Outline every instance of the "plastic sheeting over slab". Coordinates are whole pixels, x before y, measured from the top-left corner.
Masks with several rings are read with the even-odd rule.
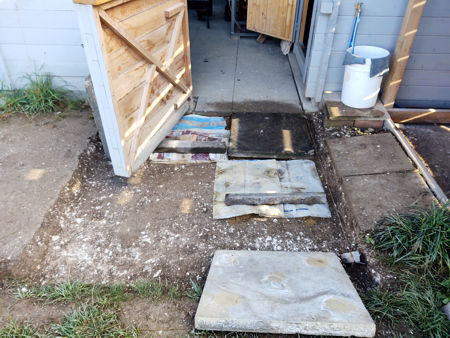
[[[225,129],[226,127],[226,120],[222,117],[210,117],[192,114],[184,116],[174,127],[166,139],[175,140],[214,142],[219,141],[224,142],[228,145],[230,135],[230,131]],[[207,153],[195,154],[163,153],[153,153],[150,157],[151,161],[162,163],[185,163],[206,162],[210,162],[227,160],[227,154],[211,154]]]
[[[332,217],[327,204],[321,204],[307,205],[303,204],[265,205],[238,205],[226,206],[225,201],[225,195],[233,193],[277,193],[310,192],[325,193],[313,161],[305,160],[278,161],[273,160],[237,160],[233,161],[223,161],[217,162],[214,192],[214,200],[213,215],[214,219],[221,219],[250,214],[255,214],[266,217],[298,218],[308,216],[326,218]]]

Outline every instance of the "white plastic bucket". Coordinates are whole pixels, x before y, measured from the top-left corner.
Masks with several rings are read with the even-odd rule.
[[[363,64],[357,64],[345,65],[345,70],[341,98],[342,102],[346,105],[355,108],[368,108],[373,107],[376,103],[382,80],[382,76],[378,76],[370,77],[371,61],[373,59],[389,57],[389,51],[379,47],[369,46],[356,46],[353,55],[365,58],[367,63]]]

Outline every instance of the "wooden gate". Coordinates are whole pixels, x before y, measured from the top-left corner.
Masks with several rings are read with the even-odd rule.
[[[74,0],[79,20],[81,33],[102,122],[115,174],[128,177],[142,165],[179,119],[186,111],[186,100],[190,97],[192,90],[188,19],[186,0]]]
[[[296,10],[297,0],[248,0],[247,25],[247,29],[284,40],[291,41],[293,40],[293,34]]]

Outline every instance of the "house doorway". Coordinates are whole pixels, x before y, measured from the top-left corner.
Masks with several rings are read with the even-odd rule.
[[[252,37],[242,37],[238,39],[232,39],[230,25],[230,16],[227,12],[227,0],[213,0],[210,20],[210,27],[208,29],[204,13],[199,14],[194,10],[189,10],[189,22],[191,49],[192,74],[194,95],[197,99],[196,111],[201,112],[227,113],[234,112],[301,112],[302,110],[288,59],[281,51],[279,39],[267,37],[264,43],[257,43],[257,34]],[[241,9],[241,13],[237,13],[239,24],[246,19],[241,7],[237,7]]]
[[[306,79],[307,69],[309,65],[311,47],[313,31],[312,27],[314,27],[315,14],[317,7],[317,1],[313,0],[300,0],[297,9],[297,16],[294,37],[294,42],[292,52],[295,57],[299,67],[301,75],[301,83],[305,83]]]

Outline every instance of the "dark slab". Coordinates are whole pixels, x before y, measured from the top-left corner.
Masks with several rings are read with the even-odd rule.
[[[231,133],[228,154],[230,157],[253,158],[267,158],[284,159],[311,158],[314,154],[312,143],[310,137],[307,120],[302,115],[293,113],[240,113],[233,115],[231,125]]]
[[[427,208],[431,207],[433,200],[433,196],[423,179],[415,172],[410,172],[403,173],[395,173],[346,177],[343,180],[343,186],[346,198],[361,231],[367,231],[372,229],[377,221],[386,216],[395,212],[407,212],[412,205],[417,205]]]
[[[411,171],[415,169],[408,157],[393,135],[389,133],[379,133],[381,134],[368,135],[346,138],[338,138],[326,140],[337,174],[341,177],[357,175],[364,175],[391,172]]]

